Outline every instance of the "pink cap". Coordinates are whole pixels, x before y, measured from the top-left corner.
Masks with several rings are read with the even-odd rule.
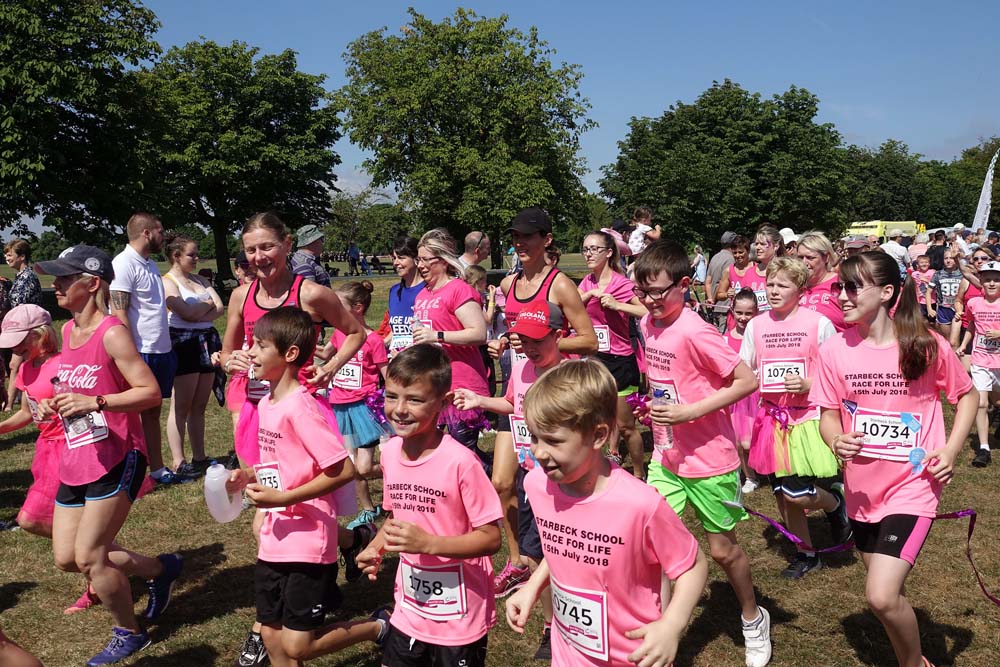
[[[42,325],[51,324],[51,316],[45,309],[33,304],[22,304],[11,309],[3,319],[0,329],[0,348],[12,348],[21,343],[32,329]]]

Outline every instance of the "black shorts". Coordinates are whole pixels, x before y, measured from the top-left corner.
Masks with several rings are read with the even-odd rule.
[[[543,560],[543,552],[539,533],[533,512],[524,490],[524,481],[527,471],[519,465],[515,477],[515,487],[518,510],[518,546],[521,554],[537,560]]]
[[[510,424],[509,415],[502,414],[498,416],[496,431],[510,433],[511,431]]]
[[[640,375],[635,355],[627,356],[620,356],[602,352],[598,352],[594,357],[606,367],[614,378],[616,383],[616,391],[621,392],[631,387],[638,387],[640,380]]]
[[[454,646],[437,645],[414,639],[392,626],[390,621],[390,626],[383,650],[382,665],[386,667],[485,667],[488,634],[469,644]]]
[[[901,514],[894,514],[885,517],[877,523],[868,523],[850,519],[857,549],[863,553],[887,555],[904,560],[913,565],[926,539],[933,522],[933,518]]]
[[[817,493],[817,487],[815,483],[818,478],[814,476],[800,476],[795,474],[782,477],[768,475],[768,481],[771,485],[774,493],[782,493],[786,496],[792,498],[798,498],[806,496],[815,496]]]
[[[135,500],[145,477],[147,466],[146,457],[137,450],[130,450],[123,459],[104,475],[96,480],[87,484],[71,486],[63,483],[59,484],[54,503],[62,507],[83,507],[86,501],[94,501],[109,498],[120,492],[125,491],[131,503]]]
[[[170,327],[170,335],[174,352],[177,358],[177,365],[175,376],[206,373],[213,373],[216,369],[211,360],[212,354],[221,350],[221,341],[218,331],[213,327],[195,330]]]
[[[339,607],[342,598],[336,582],[338,567],[336,563],[324,564],[289,562],[270,562],[258,560],[255,568],[254,587],[258,622],[271,625],[280,623],[283,627],[297,631],[311,631],[323,626],[326,613]]]

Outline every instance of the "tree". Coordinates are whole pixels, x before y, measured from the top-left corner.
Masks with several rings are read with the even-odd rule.
[[[364,165],[379,188],[395,184],[423,227],[446,226],[458,237],[479,228],[499,240],[513,216],[523,207],[538,205],[546,207],[558,223],[582,211],[582,159],[578,156],[580,135],[595,125],[585,117],[590,104],[579,94],[580,67],[563,63],[556,67],[551,60],[552,52],[533,27],[526,33],[507,27],[507,17],[481,18],[469,10],[458,9],[453,17],[436,24],[410,8],[410,21],[397,36],[387,34],[385,28],[366,34],[350,44],[346,55],[348,84],[339,93],[351,141],[374,154]],[[493,262],[499,266],[501,242],[494,242]]]
[[[110,232],[106,224],[96,225],[122,213],[126,204],[122,188],[129,163],[126,149],[131,134],[121,115],[132,93],[127,68],[154,56],[160,49],[151,37],[159,25],[151,11],[130,0],[103,0],[99,2],[56,2],[52,0],[24,0],[0,3],[0,227],[14,226],[22,233],[21,216],[45,215],[48,224],[58,226],[70,241],[95,240],[91,230]]]
[[[355,242],[366,254],[388,254],[397,235],[419,235],[414,218],[401,204],[388,202],[388,195],[370,186],[357,193],[338,192],[333,195],[331,211],[333,221],[327,226],[324,245],[326,251],[343,252],[351,242]]]
[[[255,212],[273,210],[294,228],[308,223],[324,224],[328,218],[329,198],[336,179],[332,169],[341,161],[331,147],[340,136],[338,118],[322,85],[325,77],[299,72],[294,51],[258,56],[259,50],[238,41],[226,46],[203,40],[170,50],[155,66],[135,74],[143,104],[134,109],[144,129],[139,148],[144,187],[136,198],[161,217],[167,227],[194,221],[212,233],[221,279],[230,278],[229,243],[234,232]]]
[[[781,227],[838,231],[846,220],[839,203],[846,193],[840,135],[831,124],[816,124],[819,100],[805,89],[795,87],[766,101],[729,80],[705,90],[692,105],[678,102],[658,118],[632,118],[627,137],[620,142],[617,162],[603,168],[602,191],[611,200],[613,213],[626,219],[636,205],[649,205],[668,238],[713,244],[725,230],[748,233],[765,221]]]

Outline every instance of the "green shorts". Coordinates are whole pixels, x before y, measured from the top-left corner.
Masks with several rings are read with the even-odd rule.
[[[727,501],[742,503],[742,493],[738,470],[705,478],[681,478],[665,468],[659,462],[651,461],[648,468],[647,483],[652,486],[663,496],[674,511],[681,516],[690,501],[703,528],[710,533],[723,533],[734,529],[737,522],[747,519],[748,515],[742,507],[734,507],[724,504]]]

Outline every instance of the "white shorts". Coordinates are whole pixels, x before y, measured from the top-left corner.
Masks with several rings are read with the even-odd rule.
[[[981,391],[989,391],[995,387],[1000,387],[1000,368],[987,368],[971,365],[971,375],[976,390]]]

